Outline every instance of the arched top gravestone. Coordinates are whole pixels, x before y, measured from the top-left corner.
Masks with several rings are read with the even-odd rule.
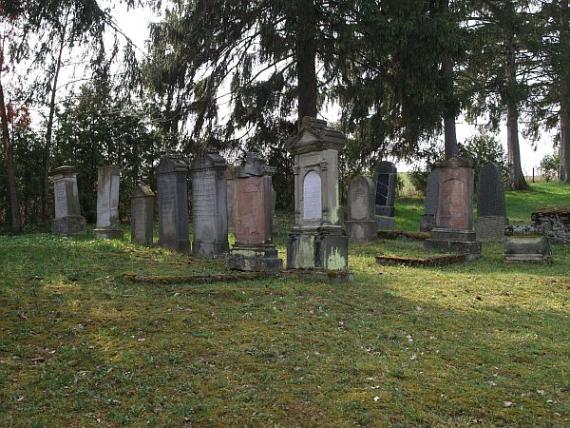
[[[506,217],[506,209],[504,184],[502,176],[498,166],[492,163],[488,163],[482,166],[479,177],[478,190],[478,213],[479,217]]]

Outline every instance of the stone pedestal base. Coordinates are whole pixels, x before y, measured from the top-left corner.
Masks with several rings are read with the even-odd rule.
[[[431,238],[425,241],[425,248],[445,252],[461,253],[467,255],[468,260],[473,260],[480,257],[481,253],[482,243],[476,240],[476,235],[474,231],[461,231],[449,229],[435,228],[431,232]]]
[[[395,227],[396,221],[394,217],[376,215],[377,230],[382,231],[391,231],[395,229]]]
[[[289,236],[287,244],[287,269],[311,269],[339,271],[348,269],[348,237],[340,232],[333,232],[318,229],[314,231],[300,230],[294,230]]]
[[[119,239],[122,237],[123,233],[121,229],[113,228],[98,228],[94,229],[94,231],[96,239]]]
[[[425,215],[421,215],[420,222],[420,232],[430,232],[435,226],[435,216],[432,214],[423,214]]]
[[[358,242],[370,242],[378,239],[377,232],[377,223],[373,220],[368,221],[346,221],[345,224],[348,236],[351,241]]]
[[[549,240],[544,237],[532,238],[518,238],[508,238],[505,243],[505,261],[508,263],[543,263],[548,264],[552,263],[552,253]]]
[[[505,227],[507,222],[505,217],[489,216],[484,216],[478,218],[476,225],[476,231],[478,240],[483,242],[492,241],[503,242],[505,239]]]
[[[393,206],[376,205],[376,211],[375,211],[377,216],[388,217],[395,217],[395,207]]]
[[[282,267],[282,262],[278,257],[278,253],[274,246],[269,245],[263,246],[247,246],[238,244],[231,249],[230,253],[226,258],[225,264],[227,269],[251,272],[279,272]]]
[[[203,242],[194,240],[192,243],[192,251],[193,255],[197,256],[206,257],[214,257],[221,256],[228,253],[229,249],[229,245],[227,241],[225,242]]]
[[[72,235],[84,233],[86,225],[86,221],[84,217],[80,216],[69,216],[54,220],[52,226],[52,233],[56,235]]]

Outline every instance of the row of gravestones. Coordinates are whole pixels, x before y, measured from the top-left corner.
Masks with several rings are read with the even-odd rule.
[[[225,160],[217,153],[209,152],[193,160],[190,169],[192,180],[192,205],[194,236],[192,254],[209,257],[230,253],[226,259],[229,267],[242,270],[279,270],[281,266],[272,238],[272,214],[273,196],[270,171],[259,155],[249,154],[243,167],[239,169],[233,192],[236,244],[230,252],[228,242],[228,229],[227,186],[224,175],[227,168]],[[344,228],[339,200],[338,152],[346,143],[346,137],[340,132],[326,126],[326,122],[312,118],[304,118],[297,135],[287,142],[287,148],[295,159],[295,222],[287,242],[287,266],[292,269],[348,270],[348,240]],[[183,252],[190,251],[187,178],[188,168],[182,156],[168,156],[161,161],[157,170],[157,181],[159,224],[159,245]],[[83,232],[86,221],[80,214],[76,172],[72,167],[64,166],[53,171],[51,175],[55,192],[55,208],[54,233],[66,235]],[[119,170],[115,167],[103,167],[99,171],[96,236],[103,238],[111,238],[120,235],[118,208],[119,188]],[[132,236],[134,241],[144,244],[152,244],[154,193],[146,186],[140,185],[132,200]]]

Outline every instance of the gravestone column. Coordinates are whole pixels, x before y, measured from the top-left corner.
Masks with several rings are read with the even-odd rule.
[[[245,164],[239,170],[237,175],[235,192],[235,201],[236,225],[235,230],[236,242],[226,260],[226,266],[231,269],[245,271],[255,271],[278,272],[283,265],[277,255],[277,251],[272,241],[272,188],[271,169],[265,165],[263,158],[258,153],[248,153]]]
[[[155,201],[155,195],[147,185],[139,184],[136,189],[132,197],[131,204],[131,238],[132,242],[143,245],[151,246],[153,242],[154,203]]]
[[[351,241],[360,242],[367,242],[376,240],[378,236],[377,229],[377,222],[375,216],[375,187],[374,180],[368,177],[358,176],[351,180],[348,193],[348,219],[345,223],[347,228],[347,232]]]
[[[228,225],[227,192],[226,182],[224,175],[227,163],[217,152],[211,151],[203,155],[199,156],[191,164],[192,184],[192,206],[194,238],[192,248],[193,254],[197,256],[214,257],[227,253],[229,249],[228,238]]]
[[[376,207],[376,217],[379,230],[393,230],[395,227],[395,202],[397,182],[397,168],[392,162],[382,161],[376,167],[376,199],[375,203]]]
[[[105,166],[98,169],[97,218],[97,225],[94,231],[96,237],[100,239],[115,239],[122,237],[122,232],[120,228],[119,209],[119,197],[120,175],[120,169],[116,166]]]
[[[176,154],[163,158],[158,167],[157,176],[158,205],[159,219],[159,245],[166,248],[181,252],[189,252],[189,229],[187,177],[188,171],[187,165],[182,155]]]
[[[471,259],[478,258],[481,252],[481,242],[477,241],[475,232],[473,228],[473,210],[472,203],[474,183],[474,174],[472,161],[460,158],[452,158],[440,163],[438,202],[437,211],[435,217],[435,226],[431,232],[431,237],[425,243],[426,248],[467,254]]]
[[[505,237],[505,227],[507,223],[506,214],[505,192],[503,178],[497,165],[492,163],[488,163],[482,166],[479,176],[478,191],[478,202],[477,206],[478,212],[478,216],[476,228],[478,239],[482,241],[504,241]]]
[[[435,224],[435,216],[437,209],[439,189],[439,168],[434,168],[429,175],[427,181],[425,204],[424,209],[424,213],[421,217],[420,224],[420,232],[428,232],[432,230]]]
[[[288,141],[287,148],[295,159],[295,224],[289,236],[287,247],[287,264],[290,269],[348,270],[348,239],[344,230],[339,199],[338,170],[338,152],[346,143],[346,137],[340,132],[326,126],[326,122],[312,118],[304,117],[298,135]]]
[[[55,207],[55,216],[52,227],[52,232],[57,235],[72,235],[84,232],[86,225],[86,220],[81,215],[77,182],[77,174],[74,167],[70,166],[62,166],[50,172],[50,178],[54,185]]]

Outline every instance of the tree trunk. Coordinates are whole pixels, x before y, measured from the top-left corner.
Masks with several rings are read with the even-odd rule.
[[[49,218],[48,207],[49,183],[49,171],[50,167],[49,163],[52,140],[53,127],[55,110],[55,103],[57,86],[62,63],[62,55],[64,50],[67,24],[67,19],[62,31],[61,43],[56,64],[52,85],[51,92],[47,125],[46,129],[45,144],[42,157],[41,186],[41,216],[42,220],[47,221]]]
[[[443,61],[441,70],[441,74],[443,79],[443,99],[444,107],[443,112],[444,130],[445,156],[448,159],[459,155],[459,150],[456,132],[456,124],[455,120],[457,115],[456,102],[454,95],[454,75],[453,70],[454,66],[454,62],[451,56],[447,56]],[[440,4],[440,13],[445,16],[449,11],[449,0],[443,0]]]
[[[570,37],[568,0],[561,0],[560,5],[560,40],[561,58],[562,62],[561,66],[560,87],[560,142],[559,151],[560,157],[559,178],[561,182],[570,183],[570,81]]]
[[[317,49],[315,37],[315,6],[313,0],[298,0],[298,24],[296,46],[298,89],[298,112],[299,124],[304,116],[317,117],[318,112],[317,107],[317,92],[316,57]]]
[[[11,220],[11,228],[14,233],[19,233],[21,230],[21,220],[20,209],[17,194],[17,186],[13,156],[8,125],[8,120],[4,95],[2,83],[0,78],[0,115],[2,131],[2,137],[4,152],[4,160],[6,171],[8,178],[8,186],[10,202]],[[0,62],[0,71],[2,67],[1,60]]]
[[[515,56],[516,48],[514,44],[514,36],[512,33],[507,42],[506,63],[507,95],[506,93],[507,115],[507,146],[509,170],[509,187],[513,190],[528,190],[529,188],[524,176],[521,163],[518,122],[519,118],[519,98],[517,88],[518,85],[516,76],[517,72],[516,58]]]

